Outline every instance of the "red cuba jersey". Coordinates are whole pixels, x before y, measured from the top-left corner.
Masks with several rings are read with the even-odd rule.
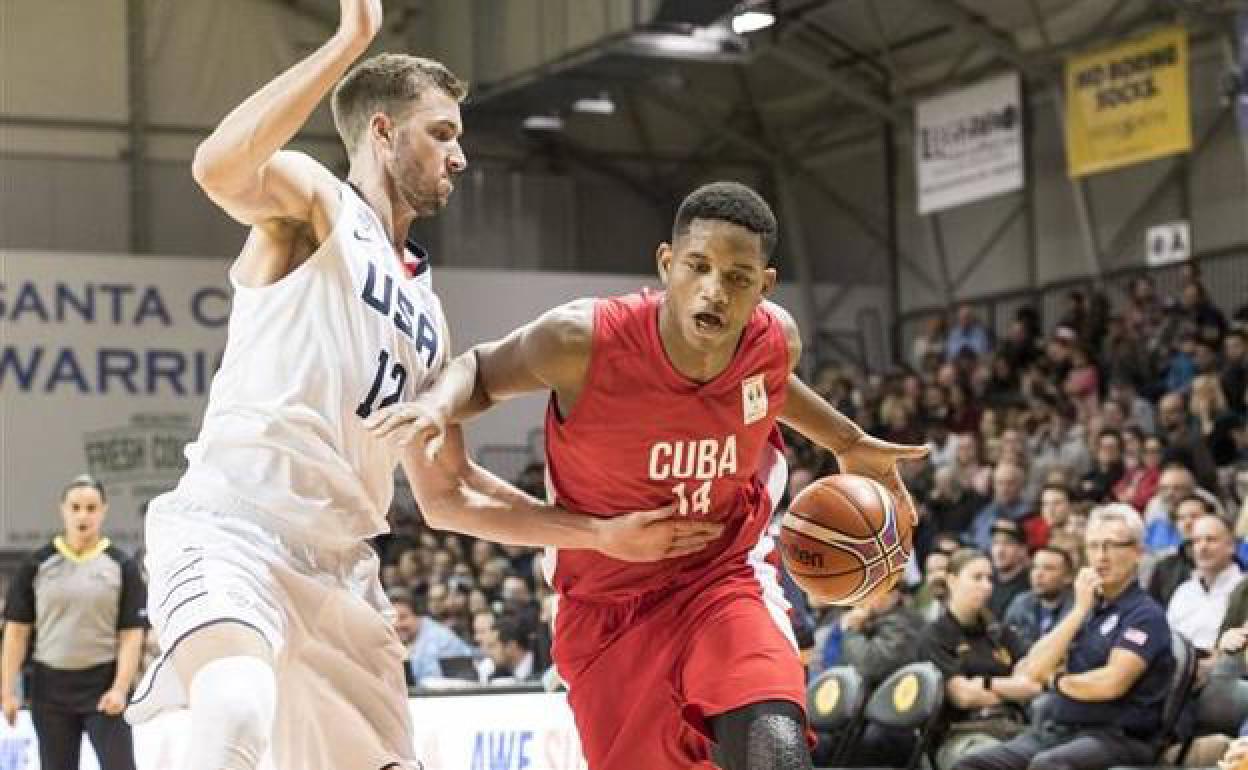
[[[548,490],[556,501],[571,510],[602,517],[678,504],[680,514],[724,523],[722,537],[698,553],[652,563],[627,563],[590,550],[548,549],[545,565],[548,579],[564,598],[589,602],[618,602],[747,570],[767,556],[760,545],[787,477],[776,421],[784,405],[790,371],[788,347],[782,321],[761,305],[751,315],[728,368],[710,382],[697,383],[677,372],[659,339],[659,313],[665,294],[645,290],[639,293],[595,302],[591,358],[581,394],[568,415],[562,417],[554,395],[548,406],[545,427]]]

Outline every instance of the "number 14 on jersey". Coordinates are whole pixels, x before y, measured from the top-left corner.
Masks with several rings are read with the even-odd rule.
[[[673,487],[672,491],[678,502],[679,514],[683,516],[690,515],[697,515],[704,516],[709,514],[711,502],[711,481],[707,480],[691,488],[689,484],[683,482]]]

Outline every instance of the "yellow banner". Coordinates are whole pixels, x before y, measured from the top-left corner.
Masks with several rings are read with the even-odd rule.
[[[1069,175],[1076,177],[1188,151],[1192,145],[1188,82],[1188,41],[1185,27],[1168,27],[1113,48],[1066,60],[1065,75],[1067,156]]]

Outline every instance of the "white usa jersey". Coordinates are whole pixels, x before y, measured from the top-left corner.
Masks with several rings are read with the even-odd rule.
[[[276,527],[330,542],[356,541],[387,531],[386,515],[393,495],[393,475],[399,456],[364,430],[364,421],[372,412],[413,396],[429,385],[447,362],[447,332],[441,305],[434,293],[428,267],[412,278],[396,256],[377,215],[348,184],[341,184],[342,207],[327,239],[306,262],[273,285],[253,289],[240,284],[231,268],[234,296],[223,362],[213,382],[199,437],[184,450],[190,464],[177,490],[214,510],[247,511]]]

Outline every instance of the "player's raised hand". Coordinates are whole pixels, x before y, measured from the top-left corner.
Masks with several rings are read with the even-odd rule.
[[[443,444],[448,420],[444,411],[418,398],[412,401],[396,404],[376,411],[365,420],[365,427],[376,438],[389,444],[397,451],[401,451],[414,442],[423,442],[426,459],[432,461]]]
[[[598,532],[596,550],[610,557],[629,562],[650,562],[687,555],[701,550],[714,541],[722,534],[723,524],[679,516],[674,504],[661,509],[594,519]]]
[[[381,0],[340,0],[340,20],[339,27],[340,31],[349,37],[371,40],[377,35],[381,27],[383,16]]]
[[[867,477],[876,480],[888,489],[903,512],[908,513],[912,524],[917,526],[919,522],[918,510],[902,480],[897,466],[899,461],[923,459],[930,452],[927,446],[894,444],[869,435],[864,435],[848,449],[836,456],[841,471]]]

